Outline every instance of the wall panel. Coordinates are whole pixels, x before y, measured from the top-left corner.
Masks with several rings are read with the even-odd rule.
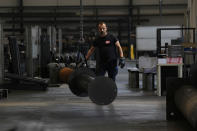
[[[23,0],[25,6],[52,6],[57,5],[61,6],[70,5],[75,6],[80,4],[80,0]],[[107,3],[106,0],[83,0],[84,5],[128,5],[130,0],[107,0]],[[143,5],[147,4],[149,5],[154,4],[158,4],[159,2],[159,0],[133,0],[133,4],[136,5]],[[0,2],[0,6],[14,6],[18,5],[18,1],[20,0],[1,0]],[[184,4],[187,3],[187,0],[162,0],[163,2],[163,4],[178,4],[176,3],[182,4],[180,3]]]
[[[18,1],[20,0],[0,0],[0,7],[7,6],[17,6],[18,5]]]
[[[24,6],[62,6],[66,5],[67,6],[80,5],[80,0],[24,0]]]
[[[75,6],[80,5],[80,0],[24,0],[24,5],[27,6],[54,6],[52,5],[66,6],[70,5]],[[83,4],[86,5],[126,5],[128,4],[128,0],[108,0],[106,3],[106,0],[83,0]]]
[[[148,4],[149,5],[154,4],[158,4],[159,2],[159,0],[133,0],[133,4],[134,3],[137,5],[143,5]],[[179,3],[180,5],[180,3],[184,4],[187,3],[187,0],[162,0],[162,3],[165,4],[175,4]]]

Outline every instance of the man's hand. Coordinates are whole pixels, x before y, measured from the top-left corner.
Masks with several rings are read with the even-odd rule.
[[[123,57],[122,56],[119,60],[119,66],[122,68],[124,68],[125,64],[125,58]]]

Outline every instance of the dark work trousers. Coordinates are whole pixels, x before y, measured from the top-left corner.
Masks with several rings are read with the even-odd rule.
[[[115,60],[105,63],[99,63],[98,69],[96,71],[96,75],[99,76],[105,76],[106,71],[108,73],[108,77],[115,81],[116,80],[116,76],[118,73],[117,61]]]

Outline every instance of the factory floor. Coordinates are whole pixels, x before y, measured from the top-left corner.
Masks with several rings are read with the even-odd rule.
[[[7,99],[0,100],[0,131],[7,131],[14,128],[18,131],[61,131],[191,131],[192,129],[188,123],[183,120],[175,121],[166,121],[166,105],[165,96],[160,97],[156,95],[154,91],[145,91],[141,89],[132,89],[128,87],[128,74],[127,67],[133,65],[128,63],[124,69],[119,69],[119,73],[117,77],[118,96],[112,104],[106,106],[102,106],[96,105],[90,101],[88,97],[78,97],[73,95],[69,90],[68,85],[64,84],[59,87],[49,87],[47,91],[21,91],[11,90],[9,94]]]

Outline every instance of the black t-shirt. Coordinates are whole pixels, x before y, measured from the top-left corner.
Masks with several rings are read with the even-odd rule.
[[[110,34],[108,34],[104,37],[100,37],[96,38],[93,44],[94,47],[98,47],[99,50],[100,62],[103,63],[109,62],[117,59],[117,52],[115,43],[119,40],[117,38]]]

